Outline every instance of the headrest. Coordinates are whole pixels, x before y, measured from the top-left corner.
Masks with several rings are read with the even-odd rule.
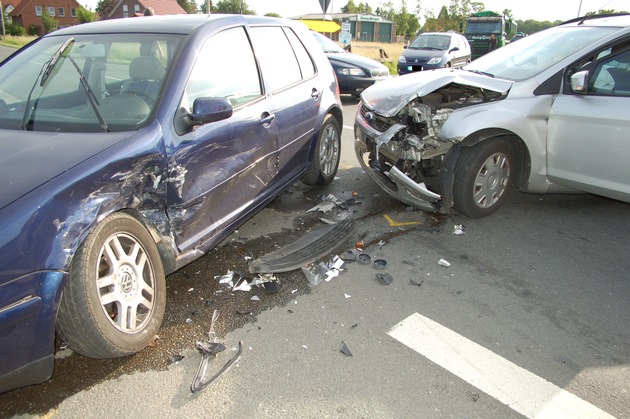
[[[133,59],[130,64],[129,73],[132,80],[162,80],[165,74],[165,68],[159,59],[153,56],[140,56]]]

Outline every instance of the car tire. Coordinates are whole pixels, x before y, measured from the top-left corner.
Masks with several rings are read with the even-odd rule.
[[[64,288],[57,319],[58,333],[73,351],[85,356],[95,358],[113,358],[133,354],[144,348],[156,335],[163,319],[166,303],[165,275],[159,254],[151,236],[144,226],[133,217],[125,213],[114,213],[106,218],[89,233],[78,249],[71,263],[69,279]]]
[[[497,210],[506,199],[514,179],[515,167],[515,155],[513,147],[507,139],[492,139],[483,141],[465,151],[461,156],[457,164],[453,194],[454,200],[454,209],[458,212],[471,218],[480,218],[491,214]]]
[[[329,113],[325,118],[320,131],[316,146],[315,153],[312,160],[301,179],[303,183],[312,186],[323,186],[331,183],[337,172],[340,159],[341,133],[339,123],[336,118]]]

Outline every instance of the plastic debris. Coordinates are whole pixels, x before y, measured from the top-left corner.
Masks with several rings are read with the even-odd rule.
[[[184,356],[180,354],[174,354],[169,357],[169,365],[174,364],[176,364],[183,359],[184,359]]]
[[[214,277],[215,280],[218,280],[219,284],[228,284],[231,288],[235,285],[233,284],[234,272],[229,270],[228,270],[226,274],[225,275],[217,276]]]
[[[385,285],[389,285],[393,282],[393,278],[390,274],[386,273],[380,273],[376,274],[376,279],[381,283]]]
[[[351,295],[344,293],[344,296],[346,299],[351,298]]]
[[[335,224],[336,222],[332,220],[326,218],[320,217],[319,220],[326,224],[331,225]]]
[[[358,255],[357,260],[359,263],[364,264],[369,264],[371,261],[371,256],[365,253],[362,253]]]
[[[386,242],[382,240],[381,239],[378,243],[380,249],[381,248],[385,245]]]
[[[341,206],[343,205],[334,195],[330,194],[322,198],[322,202],[314,207],[308,210],[307,212],[312,212],[317,211],[325,213],[332,210],[337,206]]]
[[[272,294],[280,292],[282,287],[280,281],[274,280],[272,281],[267,281],[262,283],[262,285],[266,292]]]
[[[413,285],[420,287],[422,285],[424,281],[422,280],[410,279],[410,283]]]
[[[344,262],[345,261],[336,255],[327,263],[321,262],[318,264],[311,264],[301,267],[302,271],[311,285],[317,286],[322,280],[327,282],[340,274]]]
[[[345,261],[345,262],[349,262],[356,261],[359,253],[358,252],[356,249],[351,249],[353,250],[348,250],[346,253],[341,256],[341,259]]]
[[[232,291],[246,291],[246,292],[251,290],[251,284],[249,283],[248,282],[246,278],[240,277],[236,283],[232,288]]]
[[[192,324],[193,321],[192,318],[188,318],[184,321],[188,324]]]
[[[255,295],[251,297],[251,300],[254,301],[260,301],[260,298],[256,295]]]
[[[363,250],[363,249],[365,245],[364,241],[360,241],[355,243],[355,249],[359,250]]]
[[[216,341],[216,335],[214,329],[214,325],[220,314],[215,310],[212,317],[210,329],[208,333],[208,342],[196,342],[196,348],[202,356],[196,375],[190,387],[192,393],[196,393],[204,389],[219,377],[230,369],[232,365],[240,359],[242,352],[242,341],[239,341],[239,345],[236,354],[216,373],[206,380],[204,380],[208,365],[209,360],[211,355],[215,357],[226,349],[224,344]]]
[[[342,341],[342,345],[340,349],[340,353],[341,352],[345,355],[349,357],[353,356],[353,355],[349,349],[344,341]]]
[[[373,263],[373,267],[376,269],[385,269],[387,265],[387,261],[383,259],[375,259]]]
[[[454,226],[453,233],[455,235],[463,235],[464,233],[463,225],[459,224],[455,224]]]
[[[448,261],[444,259],[441,259],[438,261],[438,265],[446,267],[450,267],[451,265]]]

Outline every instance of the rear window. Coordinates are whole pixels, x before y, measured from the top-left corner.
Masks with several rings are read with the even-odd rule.
[[[251,28],[252,40],[262,71],[264,79],[272,92],[276,92],[301,81],[313,75],[315,70],[309,55],[295,34],[288,27],[286,33],[282,27],[273,26]]]

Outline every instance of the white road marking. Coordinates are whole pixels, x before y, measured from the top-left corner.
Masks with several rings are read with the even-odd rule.
[[[614,418],[610,414],[515,364],[443,326],[419,314],[415,313],[392,328],[387,334],[454,374],[528,418]]]
[[[343,125],[343,128],[346,129],[350,130],[354,130],[354,127],[352,126]]]

